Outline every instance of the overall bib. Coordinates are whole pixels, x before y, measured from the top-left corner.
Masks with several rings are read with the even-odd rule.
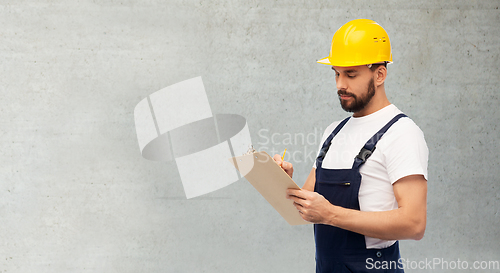
[[[329,225],[315,224],[314,229],[316,249],[316,273],[347,272],[404,272],[398,261],[400,257],[398,242],[385,249],[366,249],[365,236],[360,234]],[[358,194],[361,182],[361,176],[359,169],[373,152],[378,141],[389,128],[398,120],[407,115],[399,114],[390,121],[367,142],[356,157],[351,169],[322,169],[322,163],[333,138],[347,122],[349,117],[342,121],[325,141],[317,159],[316,179],[314,191],[322,195],[333,205],[351,209],[360,210],[358,198]],[[381,269],[385,263],[385,269]],[[386,269],[390,265],[391,270]]]

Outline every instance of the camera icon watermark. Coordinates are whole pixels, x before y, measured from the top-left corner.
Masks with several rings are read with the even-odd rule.
[[[227,186],[241,178],[237,170],[228,162],[228,158],[245,153],[252,144],[249,130],[245,117],[233,114],[221,114],[213,115],[209,103],[201,77],[196,77],[162,89],[150,95],[138,103],[134,110],[134,117],[138,142],[141,153],[144,158],[157,161],[175,161],[181,178],[185,194],[188,199],[209,193]]]

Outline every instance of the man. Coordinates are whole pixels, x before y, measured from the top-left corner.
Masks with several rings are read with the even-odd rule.
[[[420,240],[424,234],[426,223],[427,169],[428,151],[422,132],[416,124],[387,100],[384,83],[387,75],[386,63],[392,63],[392,57],[389,37],[383,28],[372,20],[358,19],[347,23],[338,30],[333,37],[330,56],[317,62],[330,65],[335,73],[337,92],[343,109],[353,113],[352,117],[331,124],[325,131],[318,157],[302,189],[298,190],[288,189],[287,194],[304,219],[315,224],[314,228],[316,247],[316,272],[389,272],[403,272],[397,240],[404,239]],[[294,167],[288,162],[283,162],[277,154],[274,159],[292,177]]]

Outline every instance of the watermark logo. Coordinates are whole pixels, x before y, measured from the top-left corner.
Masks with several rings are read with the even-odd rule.
[[[134,110],[134,116],[137,136],[140,150],[143,157],[150,160],[161,161],[175,161],[181,178],[185,194],[188,199],[209,193],[227,186],[240,179],[240,173],[229,163],[228,159],[245,153],[251,145],[250,133],[245,117],[233,114],[221,114],[213,115],[209,103],[201,77],[196,77],[162,89],[150,95],[138,103]]]
[[[255,148],[261,151],[266,151],[271,155],[283,153],[283,150],[276,149],[278,147],[289,147],[293,146],[301,148],[296,150],[288,149],[285,160],[295,163],[312,163],[316,158],[318,151],[319,142],[323,133],[323,129],[315,127],[313,131],[306,133],[290,133],[288,132],[284,133],[272,132],[268,129],[260,129],[258,132],[259,139],[256,144],[258,146]]]
[[[421,260],[419,261],[400,258],[396,261],[395,260],[389,261],[379,261],[372,258],[366,258],[366,268],[370,270],[373,269],[378,270],[382,269],[387,270],[397,269],[416,270],[450,270],[500,270],[500,265],[499,261],[477,261],[471,262],[464,260],[457,259],[455,260],[447,260],[443,258],[436,258]]]

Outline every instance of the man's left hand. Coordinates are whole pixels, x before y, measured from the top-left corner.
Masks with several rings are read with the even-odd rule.
[[[333,205],[321,195],[315,192],[310,191],[302,189],[287,189],[287,199],[290,199],[294,201],[294,205],[297,209],[304,220],[314,223],[319,224],[325,224],[329,218],[333,216],[332,211]]]

